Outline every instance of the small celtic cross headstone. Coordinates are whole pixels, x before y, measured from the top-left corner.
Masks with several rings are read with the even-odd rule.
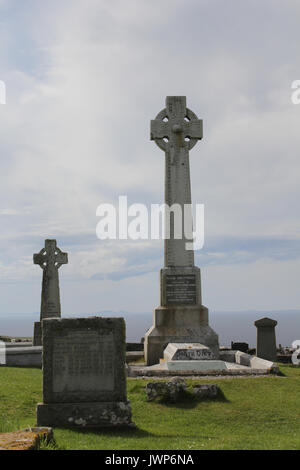
[[[62,265],[68,263],[68,255],[60,250],[57,246],[56,240],[49,240],[45,240],[45,247],[38,253],[33,255],[33,260],[34,264],[38,264],[43,270],[42,290],[41,299],[40,322],[35,322],[34,341],[34,345],[38,345],[41,344],[41,321],[47,318],[57,317],[61,317],[61,310],[60,299],[58,270]]]

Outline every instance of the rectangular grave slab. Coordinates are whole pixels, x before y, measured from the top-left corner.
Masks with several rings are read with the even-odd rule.
[[[127,400],[126,393],[125,352],[125,323],[123,318],[111,318],[91,317],[89,318],[66,319],[56,318],[43,320],[42,330],[43,334],[43,403],[37,405],[37,426],[76,426],[83,427],[87,426],[100,427],[105,426],[132,425],[130,404]]]
[[[190,360],[188,361],[168,361],[166,364],[166,369],[175,373],[177,372],[192,371],[198,372],[207,371],[207,372],[212,371],[227,371],[227,366],[224,361],[216,360],[206,361],[208,360]]]

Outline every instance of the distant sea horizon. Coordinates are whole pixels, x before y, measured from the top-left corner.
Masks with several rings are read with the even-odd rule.
[[[209,323],[219,336],[219,344],[225,346],[231,346],[231,341],[238,342],[247,342],[251,348],[256,346],[256,328],[253,322],[262,317],[267,317],[277,320],[276,333],[277,345],[290,346],[294,340],[300,339],[300,310],[250,310],[248,311],[210,311],[209,316]],[[97,316],[112,317],[124,317],[126,322],[126,338],[127,342],[140,342],[145,333],[152,324],[152,312],[137,313],[105,310],[97,313],[85,313],[78,315],[61,315],[66,318]],[[23,337],[31,337],[33,334],[33,323],[39,320],[39,313],[15,313],[13,314],[0,314],[0,336]]]

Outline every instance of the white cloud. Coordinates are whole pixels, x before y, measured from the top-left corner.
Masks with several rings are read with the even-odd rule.
[[[130,202],[159,202],[163,200],[164,155],[149,139],[149,121],[163,108],[165,95],[186,94],[188,106],[204,120],[204,138],[191,153],[193,201],[205,204],[206,239],[216,236],[260,237],[264,236],[299,237],[299,118],[300,108],[290,103],[290,87],[300,68],[299,54],[295,54],[300,32],[295,20],[300,7],[294,2],[287,2],[284,12],[277,2],[254,2],[239,7],[236,2],[228,2],[226,7],[210,2],[167,0],[163,2],[140,0],[99,2],[95,0],[84,2],[63,0],[49,5],[33,2],[30,8],[21,7],[22,23],[12,9],[6,28],[0,31],[1,44],[4,50],[0,64],[7,87],[7,104],[1,108],[0,146],[1,156],[0,170],[2,177],[0,193],[2,279],[29,279],[31,252],[39,250],[45,238],[54,237],[64,240],[78,236],[82,241],[77,245],[63,246],[64,251],[73,251],[72,261],[63,275],[71,279],[86,279],[98,273],[131,275],[135,269],[130,265],[135,244],[102,246],[92,239],[97,221],[94,210],[102,202],[116,202],[119,194],[128,194]],[[151,272],[157,265],[157,252],[148,246],[137,248],[136,273]],[[144,275],[144,291],[148,289],[151,276]],[[229,308],[233,300],[224,298],[224,308]],[[2,218],[10,212],[20,216]],[[221,250],[216,259],[222,261],[223,254]],[[149,260],[142,260],[152,252]]]

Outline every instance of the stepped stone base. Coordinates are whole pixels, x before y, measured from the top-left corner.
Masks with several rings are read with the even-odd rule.
[[[61,403],[37,404],[37,426],[65,427],[76,427],[80,428],[91,427],[103,427],[128,426],[133,427],[134,425],[131,420],[131,408],[129,400],[122,402],[98,402],[76,403]]]
[[[163,356],[164,351],[169,343],[200,343],[210,348],[215,359],[219,359],[219,347],[218,336],[208,324],[208,309],[201,305],[196,305],[192,306],[158,307],[154,312],[153,326],[148,331],[145,336],[144,348],[146,365],[152,365],[157,364]]]

